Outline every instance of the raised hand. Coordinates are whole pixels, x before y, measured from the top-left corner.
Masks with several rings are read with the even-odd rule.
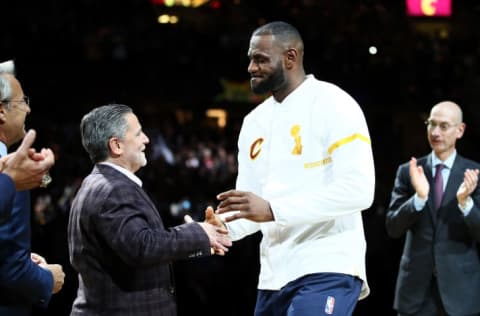
[[[225,221],[227,222],[242,218],[257,222],[264,222],[273,221],[274,217],[269,202],[258,196],[250,192],[246,192],[237,190],[230,190],[225,192],[224,192],[217,195],[217,199],[221,201],[217,207],[216,214],[222,214],[232,212],[232,215],[225,217]]]
[[[430,186],[428,181],[424,173],[422,166],[417,166],[417,162],[416,158],[412,157],[409,163],[409,171],[411,182],[418,196],[424,200],[428,198],[429,190]]]
[[[54,164],[54,157],[53,152],[49,149],[43,149],[39,152],[37,152],[31,147],[35,139],[36,134],[34,130],[29,130],[16,152],[10,154],[1,158],[0,168],[3,168],[2,172],[10,176],[14,182],[17,190],[26,190],[41,186],[43,177]]]
[[[464,173],[464,180],[460,186],[457,192],[457,200],[460,205],[465,205],[467,199],[470,195],[476,188],[478,183],[478,179],[479,171],[478,169],[473,170],[471,169],[467,169]]]

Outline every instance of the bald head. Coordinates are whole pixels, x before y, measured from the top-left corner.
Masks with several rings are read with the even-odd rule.
[[[451,101],[443,101],[439,103],[432,107],[430,114],[430,116],[434,116],[434,114],[438,113],[442,113],[450,119],[452,124],[458,124],[463,122],[463,113],[459,105]]]
[[[427,121],[427,134],[430,145],[438,158],[444,161],[455,151],[456,141],[463,136],[465,129],[465,123],[463,123],[463,117],[461,108],[456,103],[449,101],[443,101],[432,107],[429,118]]]

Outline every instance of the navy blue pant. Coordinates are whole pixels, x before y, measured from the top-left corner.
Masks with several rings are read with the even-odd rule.
[[[347,316],[352,314],[358,300],[362,285],[362,281],[358,278],[353,276],[337,273],[317,273],[304,276],[289,283],[280,290],[276,291],[268,290],[258,290],[257,301],[254,316],[311,316],[328,315]]]

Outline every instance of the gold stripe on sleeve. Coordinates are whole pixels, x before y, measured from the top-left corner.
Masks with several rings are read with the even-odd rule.
[[[325,165],[332,162],[332,160],[330,156],[329,157],[322,159],[323,160],[307,163],[304,164],[304,168],[307,169],[318,167]]]
[[[341,146],[349,143],[357,139],[367,142],[369,144],[371,144],[371,140],[367,137],[359,133],[354,133],[356,134],[351,135],[340,140],[331,145],[328,149],[328,154],[331,155],[335,150]]]

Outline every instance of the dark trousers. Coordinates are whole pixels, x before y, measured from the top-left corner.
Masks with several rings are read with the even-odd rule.
[[[318,273],[304,276],[287,284],[286,286],[278,291],[264,290],[258,290],[257,301],[254,316],[316,316],[327,315],[348,316],[352,314],[358,300],[362,285],[362,281],[356,277],[348,275],[336,273]]]
[[[431,283],[430,289],[426,296],[426,299],[420,310],[413,314],[405,314],[399,313],[398,316],[454,316],[447,314],[442,303],[439,291],[437,282],[435,277],[433,277]]]

